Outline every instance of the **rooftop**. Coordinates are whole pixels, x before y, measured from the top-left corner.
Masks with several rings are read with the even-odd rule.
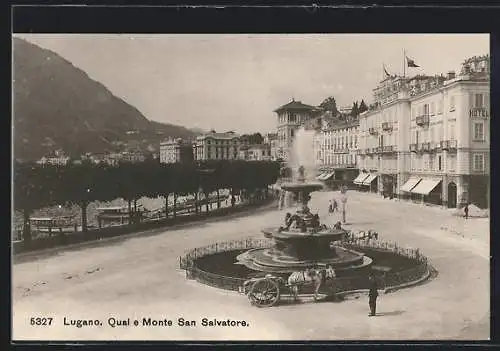
[[[213,130],[208,133],[201,135],[197,137],[197,140],[208,138],[221,139],[230,139],[239,138],[239,135],[233,131],[221,132],[217,132]]]
[[[352,119],[354,120],[344,121],[336,121],[331,124],[326,128],[323,130],[328,131],[336,130],[354,127],[358,127],[359,125],[359,119]]]
[[[300,110],[305,111],[309,111],[318,110],[318,107],[310,105],[304,104],[300,101],[295,101],[293,98],[292,101],[276,109],[274,112],[288,111],[292,110],[295,111]]]
[[[431,76],[432,75],[419,74],[412,77],[404,77],[399,75],[395,75],[388,77],[380,82],[378,86],[374,89],[374,103],[370,105],[369,110],[374,110],[385,104],[390,103],[401,98],[416,97],[427,93],[441,87],[457,81],[467,81],[488,80],[490,71],[489,66],[489,55],[484,55],[480,56],[476,56],[466,59],[462,64],[462,68],[460,74],[456,75],[454,71],[447,72],[447,76],[443,74]]]
[[[168,139],[161,142],[160,145],[170,145],[175,144],[180,145],[189,145],[193,143],[189,140],[187,140],[180,138],[176,138],[174,139]]]

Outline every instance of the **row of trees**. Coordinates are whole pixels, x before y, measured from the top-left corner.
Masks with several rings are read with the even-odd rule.
[[[279,166],[278,162],[262,161],[232,161],[224,160],[182,164],[161,164],[153,160],[140,163],[123,163],[118,166],[98,165],[88,163],[63,166],[52,166],[23,163],[15,163],[14,168],[14,208],[24,214],[23,240],[30,241],[31,235],[28,224],[30,216],[34,210],[53,205],[74,203],[79,205],[82,211],[82,230],[87,231],[87,205],[93,201],[108,201],[118,198],[128,200],[129,214],[133,203],[143,196],[153,198],[160,196],[166,197],[165,207],[168,215],[168,196],[174,195],[174,214],[178,195],[194,195],[196,212],[200,211],[198,195],[201,191],[206,201],[210,193],[215,192],[219,193],[219,189],[231,189],[232,201],[234,205],[234,194],[242,190],[251,193],[275,183],[279,175]],[[206,202],[208,212],[208,200]]]
[[[340,113],[338,110],[335,98],[331,96],[322,101],[322,102],[319,106],[325,110],[326,111],[330,111],[335,116],[336,116]],[[365,100],[361,100],[361,102],[355,101],[352,106],[350,113],[351,118],[352,117],[356,117],[360,114],[368,110],[368,107],[364,101]]]

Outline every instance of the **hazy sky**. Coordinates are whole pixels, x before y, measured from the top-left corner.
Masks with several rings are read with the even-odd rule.
[[[385,64],[390,73],[403,73],[403,49],[421,68],[407,68],[407,74],[424,73],[428,74],[443,73],[453,69],[458,70],[462,61],[467,57],[489,53],[489,34],[418,35],[370,34],[258,35],[85,35],[18,35],[42,47],[56,52],[86,72],[92,78],[102,83],[112,92],[140,110],[148,119],[193,127],[222,131],[233,130],[240,132],[271,131],[276,128],[276,117],[273,110],[294,98],[308,104],[316,105],[329,96],[334,95],[338,105],[351,105],[353,100],[371,101],[373,88],[382,77],[382,65]]]

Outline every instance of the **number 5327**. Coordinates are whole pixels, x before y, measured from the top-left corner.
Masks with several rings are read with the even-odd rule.
[[[30,320],[30,324],[33,326],[49,326],[52,324],[53,318],[51,317],[31,317]]]

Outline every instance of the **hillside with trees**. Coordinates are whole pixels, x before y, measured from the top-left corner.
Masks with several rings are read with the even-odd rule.
[[[151,146],[156,146],[163,138],[170,137],[190,138],[198,134],[188,129],[180,126],[150,121],[137,109],[111,93],[105,86],[89,77],[86,73],[55,53],[18,38],[13,38],[13,115],[14,137],[14,158],[21,160],[34,160],[55,150],[62,149],[70,156],[79,157],[82,153],[91,152],[121,151],[123,147],[129,144],[140,150],[146,150]]]

